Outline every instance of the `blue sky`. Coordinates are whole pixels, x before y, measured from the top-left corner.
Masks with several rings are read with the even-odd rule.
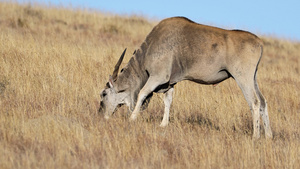
[[[247,1],[237,0],[208,0],[204,1],[198,0],[175,0],[171,1],[155,0],[146,1],[144,0],[127,0],[123,1],[107,0],[80,0],[76,1],[68,0],[18,0],[21,2],[39,2],[43,4],[47,4],[70,7],[90,9],[113,13],[124,15],[141,15],[158,20],[168,17],[177,16],[185,16],[199,23],[206,24],[231,29],[241,29],[250,31],[259,35],[268,35],[291,40],[300,41],[300,0],[251,0]]]

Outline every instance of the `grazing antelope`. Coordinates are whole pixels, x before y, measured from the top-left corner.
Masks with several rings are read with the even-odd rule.
[[[167,126],[169,119],[169,115],[174,85],[180,81],[187,80],[202,84],[217,84],[231,77],[234,78],[238,85],[241,89],[248,104],[252,112],[253,120],[253,138],[259,138],[260,116],[262,117],[265,131],[266,137],[272,137],[267,108],[267,103],[258,86],[256,79],[257,68],[263,52],[263,42],[255,35],[246,31],[236,30],[226,30],[214,27],[198,24],[184,17],[172,17],[164,20],[154,27],[146,39],[134,53],[127,65],[118,73],[120,65],[124,57],[126,48],[116,65],[112,76],[109,77],[109,81],[104,89],[101,93],[101,99],[99,112],[104,113],[106,120],[113,113],[118,105],[126,104],[132,112],[130,119],[135,121],[141,109],[147,107],[148,102],[153,94],[153,92],[164,93],[164,102],[165,106],[164,115],[160,126]]]

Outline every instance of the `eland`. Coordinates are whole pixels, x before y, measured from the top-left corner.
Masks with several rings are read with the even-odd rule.
[[[100,95],[101,98],[99,112],[103,113],[106,119],[112,114],[118,106],[124,104],[128,106],[131,113],[130,120],[135,120],[141,110],[146,108],[149,101],[154,92],[160,93],[164,93],[163,99],[165,106],[163,118],[160,126],[164,127],[168,125],[170,108],[175,84],[183,80],[187,80],[206,85],[217,84],[229,78],[233,78],[241,89],[252,113],[253,121],[253,138],[260,138],[260,115],[262,118],[266,137],[271,139],[272,135],[268,114],[266,100],[260,91],[256,79],[257,68],[263,53],[263,42],[255,35],[249,32],[238,30],[227,30],[199,24],[183,17],[174,17],[165,19],[155,26],[138,49],[133,54],[126,66],[118,74],[120,65],[125,55],[126,48],[118,61],[112,75]]]

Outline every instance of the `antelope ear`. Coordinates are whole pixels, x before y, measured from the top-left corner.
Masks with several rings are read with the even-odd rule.
[[[109,84],[110,88],[113,88],[114,87],[113,82],[114,84],[113,79],[113,78],[110,74],[109,79]]]

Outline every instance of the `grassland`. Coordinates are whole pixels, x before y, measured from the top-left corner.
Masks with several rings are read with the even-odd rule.
[[[296,168],[300,168],[300,43],[262,36],[264,43],[264,54],[259,67],[258,80],[261,89],[268,101],[271,125],[274,137],[271,141],[262,138],[257,141],[252,140],[251,113],[241,92],[234,80],[230,79],[215,87],[186,82],[179,83],[175,88],[174,102],[171,111],[171,121],[168,127],[164,128],[159,127],[163,111],[163,103],[159,96],[155,94],[149,106],[133,124],[129,122],[126,107],[120,108],[108,122],[96,113],[100,98],[99,95],[113,69],[114,65],[124,48],[128,47],[128,52],[122,65],[126,64],[134,50],[138,47],[157,22],[136,16],[119,16],[88,11],[26,5],[26,6],[10,3],[0,2],[0,153],[0,168],[156,168]]]

